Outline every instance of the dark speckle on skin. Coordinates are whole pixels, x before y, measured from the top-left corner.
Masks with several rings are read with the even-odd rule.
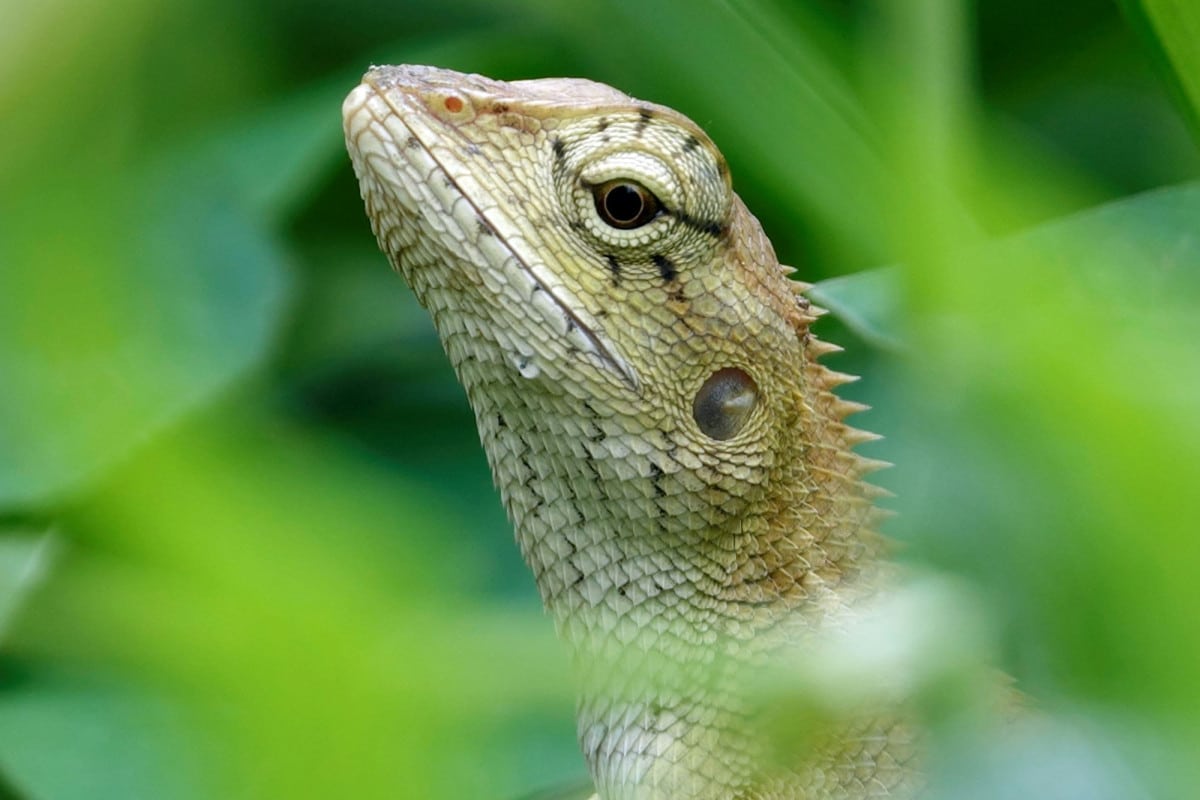
[[[622,267],[615,255],[609,254],[606,256],[606,260],[614,286],[618,286],[620,283]]]
[[[642,134],[653,118],[654,115],[652,110],[645,107],[638,108],[639,118],[635,131],[636,136],[642,135]]]
[[[653,263],[657,267],[661,277],[664,282],[669,282],[675,279],[677,272],[674,264],[667,256],[655,254],[652,258]]]
[[[725,226],[720,222],[713,220],[704,220],[693,217],[682,211],[670,212],[683,225],[715,238],[720,238],[727,232]]]

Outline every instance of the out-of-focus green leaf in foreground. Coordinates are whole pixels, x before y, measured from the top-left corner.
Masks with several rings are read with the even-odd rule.
[[[898,476],[904,509],[899,524],[938,563],[974,577],[1000,613],[1011,659],[1038,700],[1061,710],[1085,708],[1092,719],[1114,719],[1132,760],[1152,739],[1127,733],[1146,728],[1164,732],[1153,746],[1168,763],[1141,771],[1165,797],[1200,777],[1185,755],[1200,746],[1200,697],[1192,668],[1200,659],[1194,624],[1200,605],[1194,586],[1200,563],[1195,527],[1200,517],[1200,461],[1200,349],[1200,244],[1195,233],[1200,213],[1200,186],[1190,185],[1123,201],[982,250],[967,259],[932,260],[916,267],[909,291],[924,294],[913,317],[909,374],[896,382],[906,409],[895,458],[906,466]]]
[[[1194,454],[1200,451],[1200,350],[1200,236],[1200,184],[1189,184],[1122,200],[944,260],[944,272],[918,263],[818,283],[809,294],[839,313],[864,339],[907,343],[889,376],[889,403],[904,402],[883,415],[892,437],[885,455],[904,466],[893,474],[902,512],[893,529],[935,564],[972,577],[1010,636],[1006,644],[1036,710],[1025,721],[984,734],[954,721],[945,729],[938,797],[1027,797],[1048,774],[1056,775],[1065,796],[1126,798],[1170,795],[1196,778],[1190,757],[1200,737],[1194,723],[1200,704],[1191,669],[1200,657],[1192,623],[1200,609],[1193,587],[1200,560],[1193,529],[1200,512],[1192,489],[1200,477]],[[927,626],[959,630],[938,621],[959,603],[950,597],[911,630],[891,626],[890,639],[919,641]],[[893,669],[861,683],[880,685],[897,678]],[[910,302],[908,293],[932,289],[932,296]],[[934,676],[935,685],[948,692],[944,676]],[[929,675],[908,676],[919,686]],[[936,669],[956,660],[934,659]],[[860,651],[877,652],[878,641]]]
[[[5,701],[23,724],[0,725],[0,760],[17,784],[37,797],[124,797],[128,792],[78,794],[65,781],[76,770],[97,774],[92,787],[146,782],[135,795],[175,797],[176,774],[161,769],[161,758],[199,762],[197,796],[392,797],[399,785],[415,796],[476,796],[495,786],[508,795],[535,783],[519,760],[503,753],[503,729],[543,717],[569,727],[570,694],[560,653],[542,620],[470,604],[471,557],[456,534],[456,514],[407,495],[392,475],[338,445],[272,425],[249,423],[245,427],[199,430],[161,442],[115,473],[95,499],[79,506],[63,526],[77,540],[13,641],[22,663],[68,664],[66,678],[11,694]],[[129,761],[112,775],[103,762],[112,756],[108,744],[84,734],[68,741],[37,739],[74,726],[85,733],[114,696],[130,697],[128,723],[113,729],[130,738]],[[576,758],[565,736],[561,763],[542,762],[536,775],[569,775]],[[84,670],[134,678],[134,684],[70,680]],[[166,709],[177,706],[174,723],[156,711],[142,724],[138,708]]]

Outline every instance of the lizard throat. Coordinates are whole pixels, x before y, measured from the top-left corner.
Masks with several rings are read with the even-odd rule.
[[[582,303],[555,276],[555,271],[535,256],[517,222],[500,211],[503,206],[475,176],[479,167],[465,163],[464,158],[482,159],[478,146],[455,135],[455,129],[432,113],[422,93],[428,88],[387,74],[387,82],[379,81],[375,70],[345,99],[344,115],[347,138],[356,142],[357,152],[351,151],[365,201],[400,208],[403,216],[420,215],[457,224],[462,251],[435,255],[443,262],[474,271],[480,285],[493,297],[493,303],[520,304],[544,332],[563,341],[565,352],[593,359],[636,393],[641,386],[637,374]],[[414,290],[423,285],[410,259],[400,256],[405,247],[390,247],[389,238],[398,232],[371,218],[381,244]],[[516,344],[512,359],[519,369],[537,355],[529,345]],[[398,181],[394,176],[398,170],[419,176],[420,181]],[[428,307],[427,298],[418,290],[418,299]],[[450,148],[446,142],[456,140],[460,147]]]

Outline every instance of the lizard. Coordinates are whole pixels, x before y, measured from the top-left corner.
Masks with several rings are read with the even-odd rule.
[[[380,247],[428,312],[474,413],[481,442],[524,559],[579,675],[578,739],[599,799],[750,799],[911,797],[920,789],[920,738],[903,710],[878,709],[819,731],[799,753],[775,753],[749,687],[773,654],[844,622],[890,580],[887,551],[867,474],[883,465],[852,450],[875,437],[845,422],[866,406],[838,397],[836,387],[854,379],[820,364],[820,357],[842,349],[815,337],[810,328],[821,313],[779,260],[759,223],[733,191],[728,164],[708,135],[683,114],[586,79],[558,78],[505,82],[430,66],[373,66],[343,102],[344,133],[365,208]]]

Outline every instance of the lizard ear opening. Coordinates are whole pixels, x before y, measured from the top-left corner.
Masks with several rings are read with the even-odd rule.
[[[693,417],[702,432],[708,437],[718,441],[729,440],[743,428],[757,404],[758,390],[754,380],[744,371],[737,368],[725,368],[716,372],[708,378],[697,393],[693,403]]]

